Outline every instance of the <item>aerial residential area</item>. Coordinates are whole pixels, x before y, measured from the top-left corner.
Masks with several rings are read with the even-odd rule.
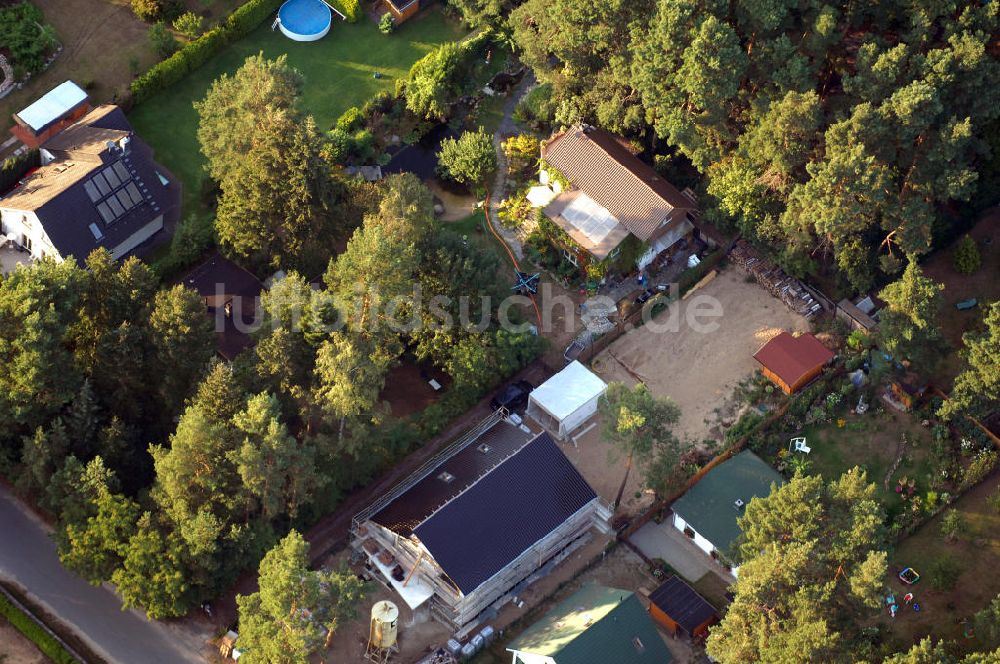
[[[813,664],[1000,664],[1000,4],[992,0],[602,0],[0,0],[0,664]]]

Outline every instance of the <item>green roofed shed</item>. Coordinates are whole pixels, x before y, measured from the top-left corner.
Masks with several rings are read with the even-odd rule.
[[[734,555],[733,546],[741,534],[737,519],[742,516],[746,505],[755,497],[765,497],[770,495],[772,484],[780,485],[784,483],[783,477],[769,465],[750,451],[743,451],[715,467],[671,506],[674,514],[682,519],[685,525],[697,533],[696,543],[704,549],[704,539],[725,557],[730,558]],[[675,525],[684,529],[675,517]]]
[[[507,649],[515,654],[514,663],[539,661],[540,656],[558,664],[667,664],[672,658],[654,624],[636,595],[629,591],[588,584],[554,608],[510,644]]]

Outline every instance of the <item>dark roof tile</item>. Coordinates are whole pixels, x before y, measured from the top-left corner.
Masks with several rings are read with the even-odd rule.
[[[651,593],[649,600],[689,634],[708,621],[717,616],[716,609],[679,577],[673,576]]]
[[[542,433],[437,511],[415,528],[414,532],[444,571],[465,594],[470,593],[596,498],[596,494],[547,433]]]

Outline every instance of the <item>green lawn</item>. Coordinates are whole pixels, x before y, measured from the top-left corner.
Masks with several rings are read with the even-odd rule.
[[[888,626],[899,643],[907,645],[924,636],[955,639],[961,651],[982,647],[976,640],[963,638],[963,626],[958,622],[985,607],[1000,591],[1000,576],[996,572],[1000,564],[1000,514],[988,502],[987,497],[1000,490],[1000,474],[995,474],[954,503],[953,508],[964,516],[965,527],[957,543],[945,542],[940,532],[941,515],[926,523],[911,536],[902,541],[890,559],[890,574],[888,585],[900,596],[907,591],[894,575],[896,568],[913,567],[923,576],[912,589],[923,609],[918,614],[910,609],[905,610],[892,621],[883,613],[882,622]],[[933,562],[939,559],[953,560],[960,572],[953,590],[934,590],[931,584]]]
[[[413,62],[442,42],[460,39],[465,33],[460,26],[446,19],[436,7],[401,25],[391,36],[382,35],[371,21],[363,17],[356,25],[336,21],[328,35],[318,42],[298,43],[271,29],[270,20],[242,40],[226,47],[204,66],[173,87],[133,109],[130,119],[137,133],[155,149],[157,158],[184,183],[185,215],[199,210],[199,194],[203,177],[203,160],[196,137],[197,115],[191,103],[203,98],[211,83],[223,73],[233,73],[249,56],[262,52],[270,59],[287,53],[289,63],[302,72],[306,80],[302,103],[305,110],[314,116],[321,130],[329,128],[348,107],[359,105],[378,92],[393,90],[397,80],[405,76]],[[375,71],[381,72],[382,79],[372,78]]]
[[[916,479],[917,493],[925,495],[928,488],[928,475],[931,471],[930,461],[931,437],[927,430],[921,427],[912,415],[887,411],[862,415],[844,415],[844,427],[838,427],[836,422],[819,426],[810,426],[800,434],[806,437],[811,450],[808,459],[811,463],[811,472],[818,473],[828,480],[835,479],[854,466],[861,466],[868,471],[868,480],[878,486],[878,497],[891,515],[902,510],[906,505],[895,492],[896,482],[903,477]],[[899,465],[886,486],[885,478],[897,456],[897,446],[904,431],[909,442]]]

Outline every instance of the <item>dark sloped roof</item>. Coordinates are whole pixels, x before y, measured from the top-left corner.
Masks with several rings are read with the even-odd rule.
[[[685,582],[677,576],[673,576],[665,582],[650,594],[649,600],[689,634],[693,633],[697,628],[717,615],[715,608]]]
[[[162,184],[157,175],[151,151],[144,143],[133,138],[129,154],[123,159],[135,171],[136,181],[145,187],[143,201],[109,225],[104,222],[87,193],[84,184],[87,178],[82,178],[36,210],[37,215],[46,233],[63,258],[72,255],[82,262],[92,251],[100,247],[112,249],[126,240],[154,219],[180,203],[177,190]],[[97,225],[104,237],[98,241],[89,228],[90,224]]]
[[[672,505],[672,510],[723,553],[733,556],[732,545],[741,534],[737,519],[743,514],[743,510],[736,507],[735,500],[740,499],[746,506],[754,497],[767,497],[770,493],[772,484],[783,485],[784,479],[778,472],[750,451],[743,451],[712,469],[699,481]]]
[[[763,366],[776,375],[789,386],[793,385],[813,370],[824,365],[834,357],[834,353],[828,349],[812,334],[806,334],[796,337],[784,331],[765,344],[755,353],[754,358]]]
[[[532,440],[532,435],[504,421],[500,420],[445,460],[420,480],[372,516],[371,520],[404,536],[408,537],[419,524],[519,450]],[[438,477],[445,472],[453,478],[447,482]]]
[[[254,322],[256,310],[256,299],[264,289],[263,284],[250,272],[228,260],[216,251],[205,261],[182,276],[178,282],[196,291],[205,299],[209,315],[216,325],[217,350],[225,358],[232,359],[245,349],[253,345],[253,339],[243,330],[249,330]],[[224,306],[229,302],[233,302],[230,316],[225,313]],[[235,323],[238,316],[243,324],[238,328]]]
[[[509,645],[508,650],[552,658],[559,664],[667,664],[673,658],[635,594],[629,591],[588,584],[559,604]]]
[[[593,500],[596,494],[547,433],[542,433],[416,527],[414,532],[439,565],[464,594],[470,593]]]

